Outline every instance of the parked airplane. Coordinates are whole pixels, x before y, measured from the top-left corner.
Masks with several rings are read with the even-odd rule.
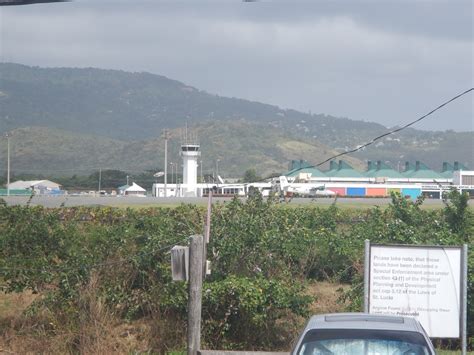
[[[280,190],[283,191],[285,196],[290,195],[297,194],[304,197],[332,196],[336,196],[334,192],[326,189],[324,184],[306,183],[290,183],[286,176],[280,176],[279,179],[280,186]]]

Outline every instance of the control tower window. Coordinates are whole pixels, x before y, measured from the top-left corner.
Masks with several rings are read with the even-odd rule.
[[[199,151],[199,146],[183,146],[182,149],[182,151]]]

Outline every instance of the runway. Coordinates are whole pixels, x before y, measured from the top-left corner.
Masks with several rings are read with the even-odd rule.
[[[60,207],[89,206],[132,207],[173,207],[182,204],[192,204],[204,206],[207,204],[207,197],[199,198],[192,198],[188,197],[184,198],[169,197],[165,198],[149,197],[133,197],[129,196],[125,197],[107,196],[96,197],[86,196],[41,196],[37,195],[32,198],[30,202],[31,206],[39,205],[50,208]],[[338,198],[335,204],[341,207],[368,208],[372,206],[386,206],[390,203],[391,199],[387,198]],[[288,202],[281,201],[281,205],[296,206],[301,205],[328,206],[334,203],[334,198],[319,198],[315,199],[307,198],[295,198]],[[7,205],[25,205],[30,198],[26,196],[4,196],[3,198],[7,203]],[[444,206],[442,200],[426,199],[422,205],[435,208]],[[213,203],[225,203],[231,201],[231,197],[213,197]],[[469,200],[469,204],[473,207],[473,200]]]

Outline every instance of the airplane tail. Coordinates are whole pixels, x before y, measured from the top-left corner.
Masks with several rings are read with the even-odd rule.
[[[286,176],[280,176],[279,179],[280,183],[280,187],[282,190],[286,187],[289,186],[289,183]]]

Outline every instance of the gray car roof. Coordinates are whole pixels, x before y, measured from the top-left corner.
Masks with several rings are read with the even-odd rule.
[[[381,315],[361,313],[340,313],[336,314],[327,314],[312,316],[305,329],[305,331],[313,329],[374,329],[387,330],[410,331],[420,332],[421,330],[419,324],[412,318],[396,316]]]

